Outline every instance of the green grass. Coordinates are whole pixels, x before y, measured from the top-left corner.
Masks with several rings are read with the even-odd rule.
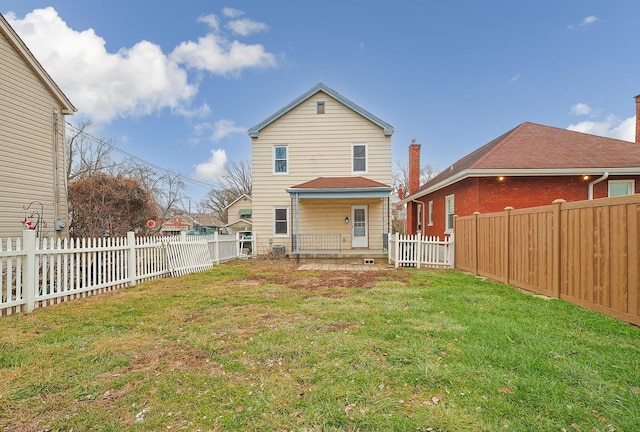
[[[284,262],[253,261],[229,263],[195,275],[146,283],[139,286],[0,319],[0,431],[158,431],[162,430],[213,431],[247,430],[344,431],[640,431],[640,329],[561,301],[543,299],[457,272],[407,269],[357,273],[301,272]]]

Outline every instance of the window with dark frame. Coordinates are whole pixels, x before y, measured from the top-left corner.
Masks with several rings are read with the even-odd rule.
[[[325,114],[325,102],[323,101],[318,101],[317,104],[317,114]]]
[[[274,211],[274,233],[277,235],[288,235],[288,215],[287,217],[288,209],[286,208],[275,208]]]

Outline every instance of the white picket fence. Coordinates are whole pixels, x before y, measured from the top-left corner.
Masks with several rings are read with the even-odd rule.
[[[454,268],[454,240],[453,235],[447,236],[442,240],[438,237],[432,237],[417,235],[400,235],[399,233],[389,234],[389,249],[388,251],[389,263],[394,263],[396,268],[401,267],[411,267],[450,268]]]
[[[208,269],[221,262],[249,256],[242,247],[249,241],[253,242],[251,250],[255,250],[255,236],[252,240],[242,239],[237,235],[154,237],[136,237],[132,231],[124,238],[73,239],[69,240],[37,239],[34,231],[24,231],[23,238],[0,240],[0,315],[7,315],[21,311],[30,312],[34,309],[127,286],[134,286],[143,281],[172,276],[179,276]]]

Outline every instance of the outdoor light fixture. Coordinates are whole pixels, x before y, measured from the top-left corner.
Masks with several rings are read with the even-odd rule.
[[[349,217],[345,217],[344,222],[345,220],[345,224],[348,224],[349,222]]]
[[[589,178],[589,175],[584,175],[583,178],[583,180],[589,180],[590,176]]]
[[[500,181],[504,181],[505,177],[503,176],[499,176],[498,179]]]

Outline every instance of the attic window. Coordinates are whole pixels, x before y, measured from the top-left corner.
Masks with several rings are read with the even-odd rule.
[[[325,102],[323,101],[318,101],[317,104],[317,114],[325,114]]]

